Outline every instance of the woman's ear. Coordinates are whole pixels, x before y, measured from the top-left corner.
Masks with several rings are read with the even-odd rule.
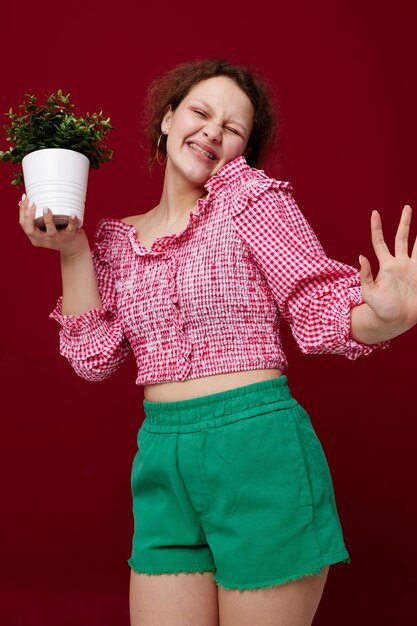
[[[161,123],[161,130],[166,136],[169,132],[170,127],[171,123],[171,120],[174,113],[173,109],[172,111],[172,106],[169,104],[166,109],[165,112],[164,116]]]

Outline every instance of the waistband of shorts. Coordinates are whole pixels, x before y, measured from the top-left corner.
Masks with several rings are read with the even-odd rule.
[[[278,409],[291,409],[298,403],[292,397],[286,376],[282,375],[275,378],[230,389],[225,391],[184,400],[168,402],[152,402],[144,399],[143,404],[146,418],[143,423],[143,429],[152,432],[189,432],[209,427],[216,427]]]

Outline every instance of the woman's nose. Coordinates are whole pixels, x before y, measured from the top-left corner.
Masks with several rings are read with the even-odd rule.
[[[205,127],[204,132],[205,135],[212,140],[219,140],[221,135],[221,126],[213,120],[213,121],[208,122]]]

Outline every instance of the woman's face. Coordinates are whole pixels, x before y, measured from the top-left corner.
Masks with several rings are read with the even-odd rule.
[[[254,111],[253,106],[248,97],[232,79],[224,76],[218,76],[196,83],[175,110],[169,109],[162,120],[161,129],[167,136],[167,156],[166,175],[183,178],[193,187],[202,187],[208,179],[224,165],[244,153],[252,130]]]

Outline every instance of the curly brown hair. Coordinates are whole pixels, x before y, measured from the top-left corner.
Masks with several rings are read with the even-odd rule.
[[[161,134],[161,123],[169,104],[175,110],[194,85],[201,81],[218,76],[226,76],[232,79],[249,98],[254,108],[254,117],[253,126],[245,152],[245,156],[249,165],[256,167],[267,148],[272,142],[278,129],[278,118],[265,79],[254,69],[233,64],[225,59],[192,60],[176,66],[151,82],[148,88],[145,104],[145,133],[148,139],[150,154],[147,165],[151,168],[156,159],[158,140]],[[158,149],[160,155],[166,156],[166,135],[162,135]]]

